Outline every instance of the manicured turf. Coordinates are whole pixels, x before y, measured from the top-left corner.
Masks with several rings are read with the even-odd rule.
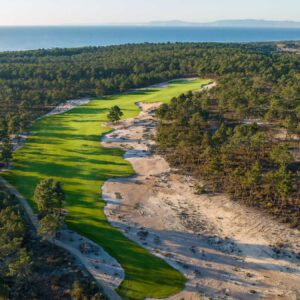
[[[107,222],[103,210],[105,204],[101,198],[101,186],[109,177],[121,177],[133,175],[133,171],[130,164],[122,158],[122,150],[104,148],[100,145],[101,135],[110,130],[105,125],[108,109],[114,105],[119,105],[124,113],[124,119],[137,115],[139,111],[135,103],[139,101],[146,102],[167,102],[173,97],[190,90],[199,89],[200,84],[209,82],[204,80],[194,81],[175,81],[166,88],[141,90],[119,95],[104,97],[60,115],[49,116],[37,122],[31,129],[34,134],[27,141],[24,147],[14,154],[14,169],[3,176],[20,191],[30,202],[34,208],[33,197],[34,189],[40,179],[51,177],[62,182],[67,196],[65,208],[69,211],[67,220],[68,226],[99,244],[109,253],[118,260],[125,270],[126,277],[118,291],[123,298],[130,299],[143,299],[147,297],[163,298],[179,292],[184,286],[185,278],[179,273],[162,260],[150,254],[144,249],[135,243],[129,240]]]

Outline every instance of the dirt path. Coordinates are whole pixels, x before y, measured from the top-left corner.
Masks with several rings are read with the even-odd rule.
[[[124,156],[133,166],[137,175],[129,178],[111,179],[102,186],[103,197],[107,202],[105,210],[108,220],[128,237],[140,244],[156,255],[161,257],[184,274],[189,279],[183,292],[169,299],[201,299],[202,295],[216,299],[300,299],[300,233],[290,229],[263,213],[231,201],[224,195],[195,195],[195,181],[190,177],[178,175],[168,164],[163,157],[151,153],[152,142],[151,137],[155,132],[156,122],[152,116],[153,109],[158,107],[159,103],[154,104],[140,104],[142,111],[138,117],[122,122],[115,127],[115,131],[104,136],[102,145],[113,148],[119,147],[127,151]]]
[[[59,239],[54,240],[47,240],[50,242],[70,252],[78,261],[81,264],[88,270],[102,289],[109,299],[121,299],[114,290],[114,289],[118,287],[124,278],[124,271],[117,261],[104,251],[103,248],[84,237],[66,228],[60,231],[60,235]],[[6,186],[12,194],[16,196],[26,213],[34,227],[38,229],[39,225],[38,220],[31,207],[23,196],[11,185],[4,179],[0,176],[0,184]]]
[[[91,98],[84,98],[80,99],[76,99],[68,100],[63,103],[60,104],[48,113],[36,119],[34,122],[44,118],[47,116],[61,114],[66,112],[78,106],[84,105],[90,102]],[[27,138],[32,134],[27,132],[28,133],[23,133],[18,135],[14,135],[16,134],[10,136],[11,142],[13,149],[14,152],[17,151],[22,148]],[[0,173],[3,172],[7,171],[7,167],[1,167],[0,165]],[[0,147],[2,143],[0,139]],[[10,166],[9,165],[8,169],[12,167]]]
[[[55,240],[54,243],[58,246],[70,252],[90,273],[101,287],[105,294],[111,299],[121,299],[114,290],[120,285],[124,278],[124,271],[118,262],[113,258],[101,247],[90,240],[66,228],[60,231],[60,235],[59,239]],[[11,185],[0,176],[0,183],[4,185],[9,189],[11,193],[15,195],[24,209],[34,227],[38,229],[39,225],[38,220],[27,200]],[[69,100],[65,103],[58,106],[46,115],[38,119],[40,119],[53,114],[61,114],[81,105],[86,104],[91,100],[87,98],[85,99],[79,99]],[[14,152],[22,147],[26,140],[29,134],[13,139]],[[0,170],[0,174],[7,169]],[[53,243],[52,239],[48,241]]]

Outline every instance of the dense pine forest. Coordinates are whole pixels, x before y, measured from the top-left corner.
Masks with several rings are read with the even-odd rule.
[[[259,104],[255,95],[256,87],[252,85],[242,84],[237,80],[237,86],[226,90],[228,83],[224,78],[215,89],[194,94],[190,93],[173,99],[169,105],[165,104],[157,111],[157,115],[160,119],[157,138],[159,148],[167,157],[172,165],[183,170],[185,174],[193,175],[203,181],[196,189],[199,194],[209,192],[227,192],[233,200],[238,200],[252,206],[256,206],[274,214],[281,220],[288,223],[293,227],[300,227],[299,153],[300,149],[299,140],[295,134],[299,129],[299,115],[296,114],[297,98],[290,100],[289,106],[285,100],[284,105],[280,106],[269,104],[269,108],[264,104],[271,95],[268,96],[262,86],[261,88],[266,97],[262,97]],[[243,92],[249,97],[246,105],[238,101],[242,95],[238,91]],[[288,128],[286,129],[277,125],[282,122]],[[277,94],[278,100],[282,99]],[[252,98],[255,103],[251,103]]]
[[[205,180],[205,186],[199,185],[199,193],[207,190],[227,192],[233,199],[242,201],[250,205],[261,207],[278,216],[282,221],[290,223],[294,227],[300,227],[299,155],[299,141],[298,136],[300,128],[300,113],[299,54],[278,53],[266,48],[231,50],[235,53],[226,58],[220,54],[220,61],[216,65],[216,59],[206,61],[200,72],[211,74],[217,81],[217,85],[214,89],[196,94],[183,95],[172,100],[171,104],[162,106],[158,112],[160,122],[157,140],[160,148],[166,154],[173,165],[182,167],[185,171]]]
[[[74,259],[69,254],[39,237],[25,215],[14,196],[4,187],[0,185],[0,299],[93,299],[97,300],[106,299],[88,274],[80,269]]]
[[[3,121],[7,121],[1,127],[8,127],[11,133],[17,133],[24,130],[32,120],[49,110],[58,103],[67,99],[100,96],[143,86],[178,77],[198,75],[204,77],[219,78],[224,99],[220,99],[220,106],[229,104],[234,109],[236,114],[280,119],[291,125],[296,123],[296,117],[300,117],[297,99],[299,92],[299,58],[298,54],[279,53],[275,44],[217,44],[179,43],[177,44],[149,44],[83,48],[75,49],[60,49],[18,52],[5,52],[0,54],[0,111]]]

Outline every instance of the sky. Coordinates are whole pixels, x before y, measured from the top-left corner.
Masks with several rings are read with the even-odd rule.
[[[152,21],[181,20],[195,22],[204,22],[225,19],[257,19],[280,20],[291,20],[300,21],[300,0],[0,0],[0,25],[4,26],[15,25],[92,25],[114,23],[140,23]]]

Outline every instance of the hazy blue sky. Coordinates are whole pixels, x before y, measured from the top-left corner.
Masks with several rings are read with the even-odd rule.
[[[16,25],[77,24],[127,23],[145,22],[155,20],[171,20],[178,19],[188,21],[208,21],[222,19],[242,19],[246,18],[284,20],[288,19],[300,21],[300,0],[0,0],[0,25]]]

